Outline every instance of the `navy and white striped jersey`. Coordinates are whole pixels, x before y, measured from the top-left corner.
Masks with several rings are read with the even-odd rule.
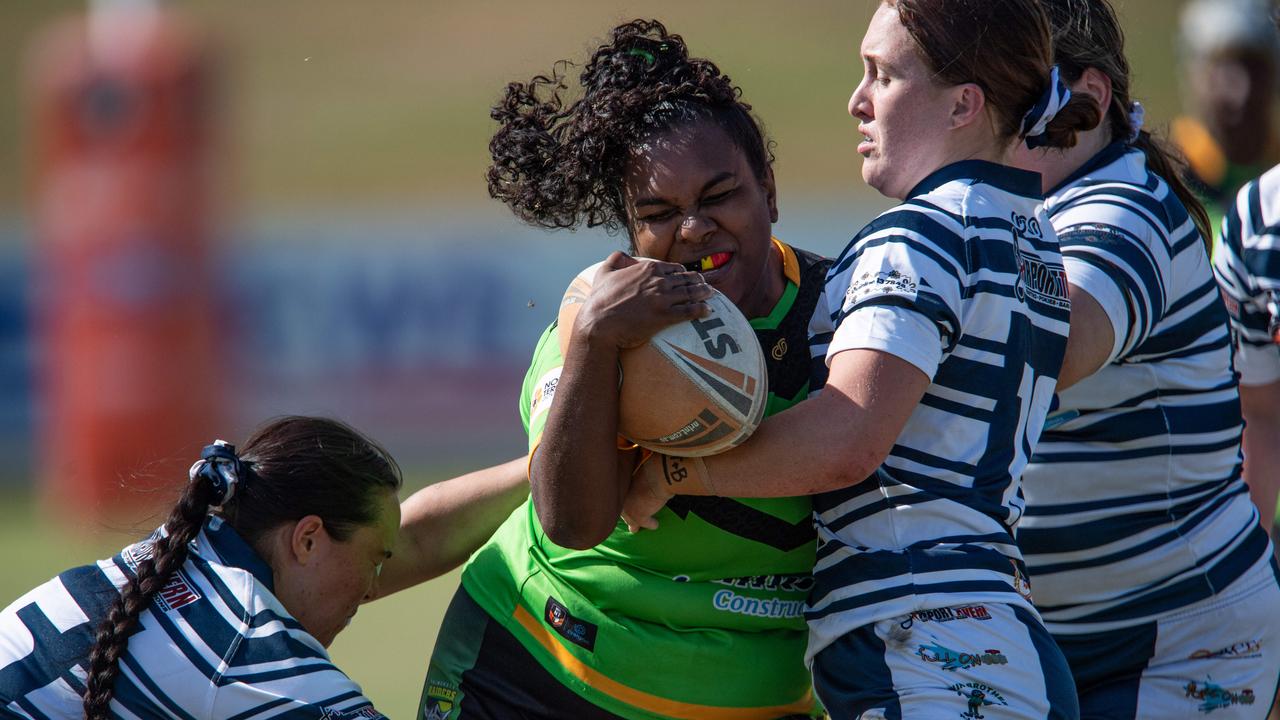
[[[1116,339],[1107,363],[1094,374],[1062,392],[1023,479],[1028,507],[1017,532],[1042,616],[1052,632],[1085,633],[1151,621],[1209,597],[1239,577],[1269,549],[1241,476],[1241,419],[1238,389],[1231,368],[1230,332],[1202,238],[1184,205],[1162,179],[1147,169],[1143,153],[1118,142],[1105,149],[1049,195],[1045,207],[1059,238],[1069,281],[1097,300],[1112,322]]]
[[[120,718],[147,718],[260,720],[265,718],[382,719],[357,685],[331,663],[326,651],[285,609],[273,594],[271,570],[229,526],[213,517],[191,545],[190,557],[141,614],[139,631],[130,637],[122,658],[111,711]],[[0,717],[71,719],[84,718],[83,703],[87,664],[96,630],[139,561],[152,552],[152,539],[129,546],[112,558],[67,571],[16,600],[0,614]]]
[[[853,628],[919,610],[986,602],[1007,603],[1031,609],[1013,532],[1023,507],[1019,480],[1049,410],[1068,335],[1069,301],[1057,240],[1043,213],[1039,175],[981,161],[965,161],[945,167],[922,181],[903,203],[879,216],[856,236],[827,275],[831,332],[814,335],[813,350],[829,359],[841,351],[859,348],[881,350],[911,362],[932,379],[883,465],[871,476],[852,487],[814,497],[819,550],[807,615],[811,631],[809,658]]]
[[[1214,268],[1227,302],[1236,336],[1236,365],[1242,385],[1264,385],[1280,380],[1280,311],[1280,165],[1243,187],[1235,204],[1224,219],[1222,238],[1214,254]]]

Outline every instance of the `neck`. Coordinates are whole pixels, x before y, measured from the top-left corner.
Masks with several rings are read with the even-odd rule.
[[[782,253],[776,244],[771,241],[769,255],[760,279],[765,291],[756,295],[756,300],[748,306],[744,305],[740,308],[748,319],[753,319],[768,316],[785,290],[787,281],[784,273]]]
[[[1092,130],[1077,134],[1077,143],[1074,147],[1060,150],[1051,148],[1042,151],[1041,160],[1034,169],[1042,174],[1042,188],[1046,193],[1075,172],[1112,142],[1110,130],[1105,121]]]

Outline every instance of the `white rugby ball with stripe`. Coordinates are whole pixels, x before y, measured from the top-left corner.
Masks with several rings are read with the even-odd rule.
[[[763,417],[768,397],[767,366],[754,331],[743,314],[725,295],[716,290],[707,302],[712,312],[707,318],[679,322],[662,330],[643,345],[620,353],[621,378],[619,420],[619,433],[633,443],[669,455],[691,457],[712,455],[739,445],[756,429]],[[578,311],[589,294],[601,262],[584,269],[571,284],[562,301],[559,314],[559,339],[564,352]]]

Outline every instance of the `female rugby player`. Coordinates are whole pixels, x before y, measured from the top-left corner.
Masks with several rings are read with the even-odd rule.
[[[285,417],[262,426],[239,450],[221,441],[206,447],[190,471],[190,483],[159,531],[111,558],[65,572],[23,596],[0,613],[0,715],[6,717],[104,720],[117,717],[286,718],[383,718],[350,679],[331,664],[325,649],[349,622],[363,599],[375,591],[380,567],[394,546],[399,517],[400,470],[383,448],[345,425],[321,418]]]
[[[573,328],[551,326],[538,343],[520,409],[529,433],[531,498],[473,558],[443,624],[427,677],[421,714],[429,718],[806,718],[814,709],[810,677],[802,662],[806,635],[801,611],[815,555],[809,498],[754,500],[696,498],[674,506],[659,532],[630,535],[618,520],[636,454],[617,450],[617,355],[677,319],[702,315],[709,284],[723,291],[751,319],[769,362],[770,413],[805,399],[810,387],[809,320],[819,303],[828,262],[770,238],[777,211],[769,145],[738,90],[709,60],[690,57],[682,39],[654,21],[637,20],[616,27],[583,68],[580,98],[569,103],[560,74],[511,85],[493,113],[500,126],[491,143],[490,191],[526,222],[552,229],[602,225],[627,232],[633,254],[664,262],[640,262],[619,253],[610,256]],[[567,357],[561,357],[560,337],[571,332]],[[747,599],[756,612],[741,612]]]
[[[743,446],[699,461],[659,457],[644,464],[626,499],[629,520],[637,524],[672,494],[770,497],[813,493],[820,547],[806,615],[810,628],[809,655],[819,696],[834,718],[985,716],[1070,719],[1079,712],[1067,665],[1032,606],[1013,532],[1022,508],[1020,477],[1047,415],[1067,341],[1069,306],[1057,241],[1042,208],[1039,175],[1008,167],[1014,147],[1022,142],[1065,148],[1075,142],[1075,130],[1095,126],[1099,110],[1086,99],[1071,98],[1051,64],[1049,24],[1037,0],[888,0],[876,11],[861,46],[865,74],[848,105],[858,124],[863,179],[884,195],[904,200],[860,231],[831,269],[826,286],[831,332],[814,338],[831,371],[821,395],[765,422]]]
[[[1018,164],[1042,174],[1047,212],[1061,243],[1072,302],[1071,334],[1058,387],[1058,404],[1023,476],[1027,505],[1017,536],[1034,587],[1037,607],[1071,665],[1084,718],[1192,717],[1231,706],[1232,717],[1266,717],[1280,671],[1280,626],[1272,620],[1280,595],[1271,547],[1241,476],[1241,413],[1227,315],[1214,280],[1206,239],[1211,237],[1206,212],[1181,179],[1163,144],[1142,128],[1141,108],[1132,101],[1121,26],[1108,0],[1042,0],[1053,25],[1055,59],[1075,95],[1097,103],[1105,120],[1068,150],[1022,150]]]

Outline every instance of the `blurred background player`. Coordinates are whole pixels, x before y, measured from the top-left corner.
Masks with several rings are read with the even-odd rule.
[[[166,717],[192,715],[212,720],[236,717],[382,718],[356,684],[330,663],[326,649],[348,624],[364,598],[375,592],[380,568],[393,551],[399,519],[400,470],[382,447],[343,424],[320,418],[288,417],[263,425],[240,449],[224,443],[207,446],[190,472],[190,482],[160,530],[109,559],[67,571],[14,601],[0,616],[0,711],[8,717],[104,720],[111,717]]]
[[[1132,98],[1123,32],[1108,0],[1042,0],[1053,26],[1055,60],[1074,95],[1098,103],[1104,119],[1068,150],[1022,150],[1018,164],[1042,174],[1048,214],[1061,244],[1072,301],[1070,339],[1058,385],[1058,402],[1023,477],[1027,507],[1017,531],[1040,614],[1070,662],[1085,718],[1195,717],[1211,707],[1232,707],[1233,716],[1265,718],[1280,670],[1280,625],[1273,620],[1280,594],[1270,545],[1241,476],[1239,395],[1231,367],[1230,329],[1209,261],[1210,234],[1203,209],[1181,178],[1163,143],[1143,129],[1141,115]]]
[[[808,498],[749,501],[699,498],[678,507],[658,532],[632,536],[617,522],[636,453],[618,450],[616,401],[618,353],[680,318],[700,316],[710,291],[696,267],[751,318],[768,361],[771,413],[805,399],[810,389],[809,320],[819,303],[828,262],[770,238],[777,209],[769,144],[736,87],[708,60],[689,57],[684,41],[655,21],[636,20],[616,27],[582,70],[580,101],[564,102],[561,74],[510,85],[493,115],[501,124],[491,143],[490,191],[526,222],[551,229],[601,225],[626,232],[634,255],[665,261],[640,263],[616,252],[607,259],[572,329],[551,324],[538,344],[526,381],[520,409],[529,433],[531,498],[471,560],[440,632],[424,688],[422,715],[431,718],[807,718],[814,710],[810,678],[802,662],[806,633],[801,611],[815,555]],[[770,612],[747,614],[725,598],[747,599]],[[572,330],[567,359],[561,356],[561,337]]]
[[[1215,269],[1227,303],[1236,339],[1235,369],[1240,373],[1240,391],[1245,420],[1244,441],[1245,453],[1244,474],[1263,518],[1270,526],[1276,514],[1277,497],[1280,493],[1280,345],[1280,265],[1280,166],[1249,182],[1240,192],[1223,223],[1222,239],[1214,258]]]
[[[1215,232],[1241,185],[1280,161],[1280,140],[1275,115],[1276,93],[1280,77],[1280,43],[1272,20],[1275,4],[1270,0],[1196,0],[1185,6],[1181,15],[1180,45],[1185,113],[1171,124],[1171,138],[1189,162],[1188,178],[1208,209]]]
[[[859,231],[830,271],[827,284],[829,331],[812,341],[831,371],[821,394],[765,423],[740,447],[702,460],[656,457],[643,465],[627,499],[627,518],[637,525],[672,495],[764,496],[813,494],[820,548],[806,614],[810,629],[809,656],[819,697],[834,719],[967,717],[1076,718],[1079,711],[1067,664],[1031,604],[1013,531],[1022,509],[1020,476],[1047,415],[1067,342],[1069,306],[1057,240],[1042,210],[1040,176],[1008,166],[1015,146],[1023,142],[1056,148],[1074,145],[1076,130],[1097,125],[1099,110],[1088,99],[1071,97],[1052,65],[1049,23],[1037,0],[899,0],[880,4],[861,43],[864,75],[847,106],[858,125],[863,180],[886,196],[904,201]],[[671,514],[657,516],[659,533]]]

